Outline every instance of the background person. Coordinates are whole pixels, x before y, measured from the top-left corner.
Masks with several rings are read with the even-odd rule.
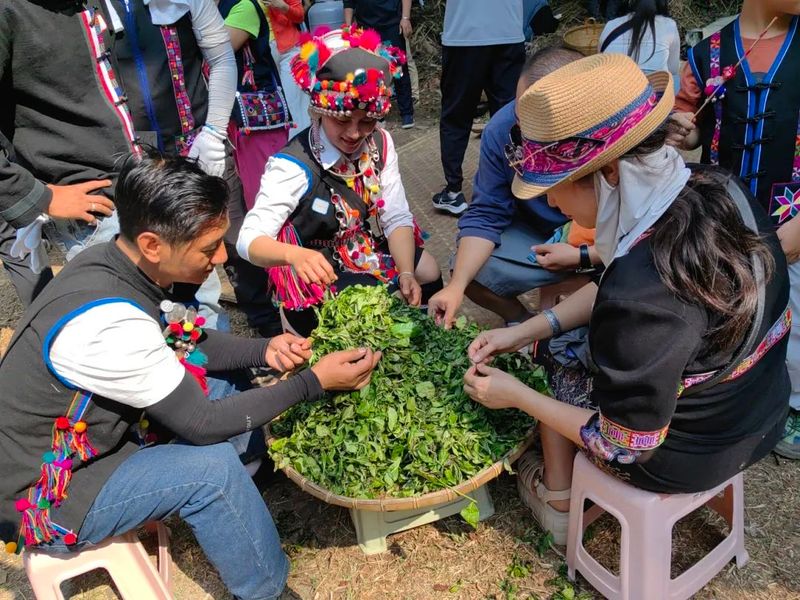
[[[521,0],[499,0],[491,3],[481,0],[449,0],[445,6],[444,30],[442,36],[441,112],[439,125],[441,158],[446,187],[431,199],[436,209],[455,215],[462,214],[468,206],[462,190],[463,178],[462,164],[468,143],[474,115],[483,91],[487,95],[491,115],[514,99],[517,83],[525,58],[523,26],[523,9]]]
[[[676,22],[670,18],[667,0],[639,0],[629,3],[630,11],[627,15],[608,21],[599,39],[599,51],[626,54],[635,60],[641,69],[646,73],[661,71],[669,71],[673,77],[676,93],[679,86],[680,50],[681,40]]]
[[[791,283],[791,301],[794,314],[800,314],[800,161],[800,89],[795,83],[800,64],[800,3],[777,0],[745,0],[738,19],[689,50],[681,79],[681,88],[676,100],[675,126],[670,142],[686,150],[702,146],[702,163],[722,166],[742,178],[771,218],[787,259]],[[783,438],[776,448],[776,452],[788,458],[800,459],[800,326],[796,318],[792,328],[787,355],[787,364],[792,381],[791,407]],[[714,102],[709,102],[695,119],[694,115],[717,86],[718,79],[738,63],[744,48],[753,48]]]

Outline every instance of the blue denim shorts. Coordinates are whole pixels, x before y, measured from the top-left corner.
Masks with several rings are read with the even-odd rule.
[[[110,241],[119,233],[119,223],[116,211],[114,211],[111,216],[98,218],[95,225],[91,225],[86,222],[68,219],[54,219],[49,221],[44,225],[43,229],[51,243],[64,253],[66,260],[69,261],[82,251],[93,245]]]
[[[565,274],[548,270],[527,260],[531,246],[545,243],[550,238],[549,234],[545,235],[525,223],[515,221],[501,234],[501,242],[476,276],[475,281],[501,297],[515,297],[531,290],[563,280]],[[454,264],[451,258],[451,270]]]

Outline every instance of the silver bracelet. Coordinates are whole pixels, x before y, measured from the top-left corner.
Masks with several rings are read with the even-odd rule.
[[[398,280],[398,282],[400,278],[405,275],[408,275],[414,278],[414,273],[412,272],[400,272],[397,276]]]
[[[562,330],[560,322],[553,310],[547,309],[541,313],[546,319],[551,327],[552,333],[552,337],[556,336],[562,333]]]

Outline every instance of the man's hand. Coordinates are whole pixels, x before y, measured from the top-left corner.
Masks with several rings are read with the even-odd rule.
[[[337,278],[333,268],[324,255],[317,251],[297,246],[293,246],[290,250],[290,255],[287,260],[304,283],[309,284],[315,283],[321,285],[329,285],[335,282]]]
[[[312,353],[310,340],[287,333],[271,338],[266,351],[266,362],[269,367],[279,372],[283,372],[292,370],[306,363],[311,357]]]
[[[448,285],[431,297],[428,304],[428,315],[435,320],[436,324],[442,326],[446,329],[450,329],[455,321],[455,315],[463,301],[464,293],[452,285]]]
[[[501,370],[481,364],[471,366],[464,376],[464,391],[475,401],[492,410],[508,408],[515,408],[517,404],[518,393],[526,386],[516,378]]]
[[[670,124],[666,142],[674,147],[684,149],[692,149],[699,144],[699,131],[696,125],[693,113],[687,112],[673,113],[670,117]]]
[[[372,372],[381,357],[381,352],[374,352],[370,349],[362,348],[337,352],[327,355],[314,365],[311,369],[317,377],[323,389],[327,391],[340,391],[359,390],[369,384]]]
[[[794,218],[780,226],[777,231],[777,235],[780,241],[783,250],[786,256],[787,262],[791,264],[800,260],[800,219],[796,215]]]
[[[398,284],[400,292],[409,306],[419,306],[421,301],[422,295],[421,287],[412,273],[408,272],[404,272],[399,275]]]
[[[47,185],[53,194],[46,211],[48,215],[54,218],[81,220],[91,224],[97,224],[97,214],[109,216],[114,212],[114,203],[104,196],[91,194],[91,192],[111,186],[111,180],[95,180],[71,185]]]
[[[406,38],[410,38],[413,31],[413,27],[410,18],[402,18],[400,22],[399,30],[402,35]]]
[[[536,246],[532,246],[531,250],[535,252],[537,264],[550,271],[575,270],[580,264],[580,249],[565,243],[554,243],[552,244],[541,244]]]

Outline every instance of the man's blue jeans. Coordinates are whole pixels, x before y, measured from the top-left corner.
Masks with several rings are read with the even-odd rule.
[[[190,526],[199,544],[231,593],[238,598],[256,600],[277,598],[284,588],[288,574],[289,562],[281,547],[279,536],[266,505],[231,444],[225,442],[207,446],[168,444],[141,449],[120,465],[102,488],[89,511],[78,535],[80,541],[96,544],[109,537],[134,529],[145,522],[177,515]]]
[[[256,600],[277,598],[285,586],[290,563],[281,548],[279,536],[265,503],[242,463],[265,454],[266,447],[261,427],[218,444],[204,446],[176,443],[143,448],[122,463],[104,485],[91,507],[78,534],[79,544],[97,544],[107,538],[136,528],[145,522],[177,515],[191,527],[196,539],[232,594],[238,598]],[[249,382],[243,373],[225,373],[209,379],[209,399],[213,401],[247,389]],[[62,542],[51,545],[52,552],[68,551]]]

